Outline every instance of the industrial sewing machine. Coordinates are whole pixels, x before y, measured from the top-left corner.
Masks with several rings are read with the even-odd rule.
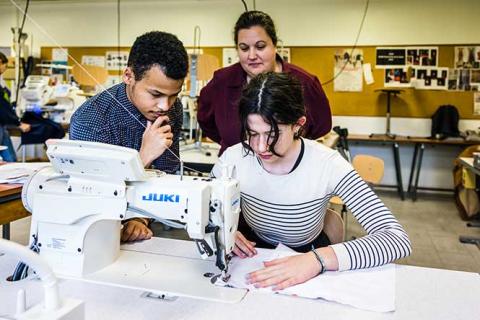
[[[35,173],[23,187],[22,198],[25,208],[32,213],[31,231],[32,243],[58,276],[176,295],[192,296],[211,300],[235,302],[242,298],[246,292],[233,292],[240,289],[223,288],[211,285],[211,280],[204,277],[204,273],[212,272],[213,264],[222,272],[218,276],[227,282],[230,256],[234,246],[240,208],[240,195],[238,181],[227,177],[229,168],[224,168],[224,178],[216,179],[171,175],[156,171],[145,171],[137,150],[100,143],[64,140],[49,140],[47,154],[52,165]],[[183,259],[170,256],[162,257],[157,255],[120,249],[120,235],[121,221],[134,217],[148,217],[163,221],[177,220],[176,225],[185,228],[189,236],[194,242],[204,260]]]
[[[58,123],[69,123],[71,117],[74,112],[86,99],[85,97],[77,94],[84,92],[75,86],[68,84],[58,84],[54,86],[49,85],[50,78],[47,76],[32,75],[27,77],[24,88],[21,89],[19,101],[17,107],[20,118],[26,112],[38,112],[36,113],[46,112],[50,119]]]

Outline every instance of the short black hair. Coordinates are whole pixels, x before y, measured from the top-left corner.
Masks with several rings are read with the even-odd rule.
[[[256,114],[261,116],[265,122],[271,126],[270,137],[273,139],[269,146],[271,152],[277,156],[282,156],[275,152],[274,148],[279,138],[279,124],[295,125],[301,117],[306,115],[304,104],[303,89],[300,81],[290,74],[286,73],[267,72],[256,76],[249,82],[243,90],[239,103],[239,113],[241,124],[241,139],[243,146],[248,153],[253,151],[249,144],[244,141],[250,141],[249,133],[250,129],[248,125],[248,116],[252,114]],[[295,138],[300,138],[302,127],[299,133]]]
[[[240,30],[244,29],[248,29],[254,26],[258,26],[263,28],[271,39],[275,47],[278,41],[275,26],[273,21],[271,17],[267,14],[261,11],[246,11],[239,17],[235,25],[234,30],[234,39],[235,45],[238,45],[238,34]]]
[[[0,61],[3,65],[4,64],[8,63],[8,59],[4,53],[0,52]]]
[[[131,68],[135,76],[135,80],[140,81],[144,76],[146,72],[154,66],[158,66],[164,72],[167,77],[175,80],[179,80],[186,77],[188,70],[188,56],[182,42],[174,35],[169,33],[158,31],[152,31],[137,37],[130,51],[127,65]]]

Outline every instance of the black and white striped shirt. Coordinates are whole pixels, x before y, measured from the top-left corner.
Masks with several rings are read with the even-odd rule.
[[[273,175],[263,169],[253,154],[246,155],[241,144],[228,148],[220,158],[223,163],[236,165],[235,176],[240,181],[242,214],[249,225],[260,238],[272,244],[282,243],[291,247],[297,247],[312,242],[322,231],[326,210],[331,197],[339,195],[368,234],[361,238],[331,246],[335,252],[339,263],[339,270],[347,270],[379,266],[409,255],[411,251],[410,241],[404,230],[389,210],[355,171],[351,165],[336,152],[314,141],[305,139],[305,151],[300,163],[294,171],[285,175]],[[220,165],[216,164],[212,172],[214,176],[220,176]]]

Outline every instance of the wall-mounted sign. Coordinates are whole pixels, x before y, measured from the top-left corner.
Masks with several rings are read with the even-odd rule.
[[[396,66],[406,66],[406,48],[384,48],[378,47],[380,48],[376,48],[376,68],[388,68]]]

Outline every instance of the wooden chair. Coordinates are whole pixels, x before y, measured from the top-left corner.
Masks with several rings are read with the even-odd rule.
[[[344,223],[342,218],[339,213],[331,209],[327,209],[325,217],[323,230],[329,239],[332,245],[333,244],[339,243],[344,241],[345,235]]]
[[[353,158],[352,164],[355,169],[359,174],[362,178],[364,180],[371,185],[375,185],[379,184],[383,177],[384,173],[384,163],[383,159],[376,157],[368,155],[358,155]]]
[[[360,154],[353,157],[352,164],[355,170],[357,171],[361,178],[371,186],[378,185],[382,179],[384,174],[384,163],[383,159],[373,156]],[[347,217],[348,210],[346,206],[343,202],[339,197],[334,197],[330,199],[330,203],[334,205],[342,205],[341,216],[344,220],[345,228],[345,236],[346,232],[348,223],[348,215]]]

